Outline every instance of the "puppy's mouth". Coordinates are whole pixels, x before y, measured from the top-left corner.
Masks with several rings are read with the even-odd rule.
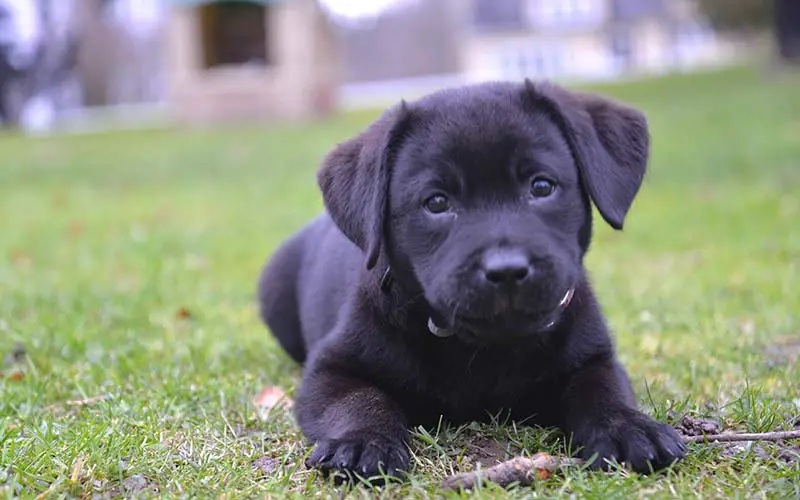
[[[567,289],[556,307],[545,313],[525,313],[521,311],[514,311],[503,305],[495,304],[495,314],[491,316],[473,316],[466,314],[457,313],[448,320],[438,315],[431,316],[428,321],[428,329],[434,335],[441,338],[450,337],[458,333],[470,338],[486,337],[487,333],[494,337],[518,336],[551,331],[556,328],[566,310],[574,298],[575,290],[574,286]]]

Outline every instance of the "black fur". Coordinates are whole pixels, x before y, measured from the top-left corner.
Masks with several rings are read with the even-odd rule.
[[[266,266],[259,282],[261,317],[289,354],[306,366],[296,399],[296,414],[303,432],[316,446],[307,463],[312,467],[374,475],[379,469],[396,475],[409,468],[408,427],[437,425],[440,416],[452,424],[483,420],[502,414],[524,423],[559,427],[571,434],[584,459],[598,453],[594,467],[606,467],[605,458],[625,462],[638,471],[663,468],[684,456],[682,442],[674,430],[639,412],[628,377],[616,359],[613,343],[582,263],[592,235],[591,201],[610,225],[620,230],[645,175],[649,146],[647,122],[639,111],[598,96],[571,92],[549,83],[484,83],[435,93],[412,103],[401,102],[356,137],[333,148],[317,175],[327,211],[281,246]],[[533,197],[531,181],[542,178],[556,182],[553,195]],[[450,209],[437,214],[427,209],[425,201],[437,193],[448,196]],[[443,339],[429,332],[428,320],[455,334]],[[565,310],[558,304],[571,287],[576,292]]]

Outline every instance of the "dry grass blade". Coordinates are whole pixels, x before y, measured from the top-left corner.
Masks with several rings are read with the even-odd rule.
[[[483,481],[492,482],[504,487],[517,483],[523,486],[528,486],[536,480],[543,480],[548,478],[559,468],[570,466],[581,466],[585,462],[579,459],[555,457],[546,453],[540,452],[529,458],[519,456],[486,469],[449,476],[442,482],[442,488],[450,490],[473,488]],[[713,434],[693,436],[686,436],[682,439],[687,443],[738,442],[747,441],[779,441],[791,439],[800,439],[800,430],[791,431],[756,433],[747,433]]]
[[[74,407],[78,407],[87,406],[95,404],[112,399],[112,395],[103,395],[82,399],[76,400],[72,400],[47,406],[46,409],[50,410],[58,408],[62,406]]]

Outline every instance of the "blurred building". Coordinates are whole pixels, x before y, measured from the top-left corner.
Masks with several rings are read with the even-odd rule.
[[[22,124],[26,128],[48,128],[57,117],[72,124],[117,121],[172,121],[200,123],[254,119],[290,119],[314,117],[334,111],[341,72],[339,42],[331,22],[315,0],[0,0],[0,118]],[[56,97],[66,94],[61,87],[70,89],[69,98]]]
[[[0,125],[21,122],[35,126],[35,122],[51,119],[56,109],[75,105],[77,97],[73,71],[77,52],[75,33],[72,27],[74,8],[71,0],[0,0]]]
[[[471,80],[498,79],[517,79],[526,77],[582,79],[606,79],[642,73],[662,73],[670,70],[691,68],[727,61],[734,53],[734,44],[714,32],[688,0],[474,0],[470,30],[463,45],[466,54],[464,70]]]
[[[346,82],[363,82],[454,73],[460,72],[463,67],[462,59],[463,41],[462,32],[465,26],[465,8],[470,0],[418,0],[403,7],[355,25],[342,26],[339,31],[342,39],[344,59],[344,78]]]
[[[168,101],[175,118],[182,122],[214,122],[249,119],[293,119],[325,115],[333,110],[339,83],[340,53],[338,43],[329,19],[314,0],[258,0],[242,1],[174,0],[168,15]]]
[[[547,78],[571,82],[610,80],[726,64],[741,52],[741,41],[715,32],[698,11],[693,0],[420,0],[413,5],[361,27],[350,28],[344,32],[345,70],[344,102],[355,107],[384,105],[400,96],[413,97],[446,86],[478,81],[530,78]]]
[[[381,106],[402,97],[411,98],[445,86],[483,80],[537,78],[577,81],[616,79],[727,63],[737,52],[737,41],[713,31],[689,0],[0,0],[0,118],[20,122],[28,128],[46,128],[58,117],[71,123],[94,122],[111,114],[112,119],[209,122],[257,118],[281,119],[320,116],[342,106]],[[368,8],[371,14],[353,21],[340,13]]]

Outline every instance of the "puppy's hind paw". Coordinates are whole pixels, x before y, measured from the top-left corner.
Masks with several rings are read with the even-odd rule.
[[[339,439],[319,440],[312,452],[305,462],[306,467],[319,469],[325,476],[333,473],[338,483],[347,480],[353,481],[357,476],[374,484],[382,484],[384,475],[401,480],[409,468],[410,462],[409,453],[404,442],[390,439],[384,436],[370,433],[350,435]]]
[[[664,469],[683,459],[686,453],[686,447],[678,433],[670,426],[658,422],[639,411],[630,410],[601,424],[597,422],[588,423],[575,431],[574,436],[575,443],[582,447],[580,457],[588,461],[595,457],[589,464],[589,468],[608,470],[611,463],[626,465],[635,472],[646,474]]]

